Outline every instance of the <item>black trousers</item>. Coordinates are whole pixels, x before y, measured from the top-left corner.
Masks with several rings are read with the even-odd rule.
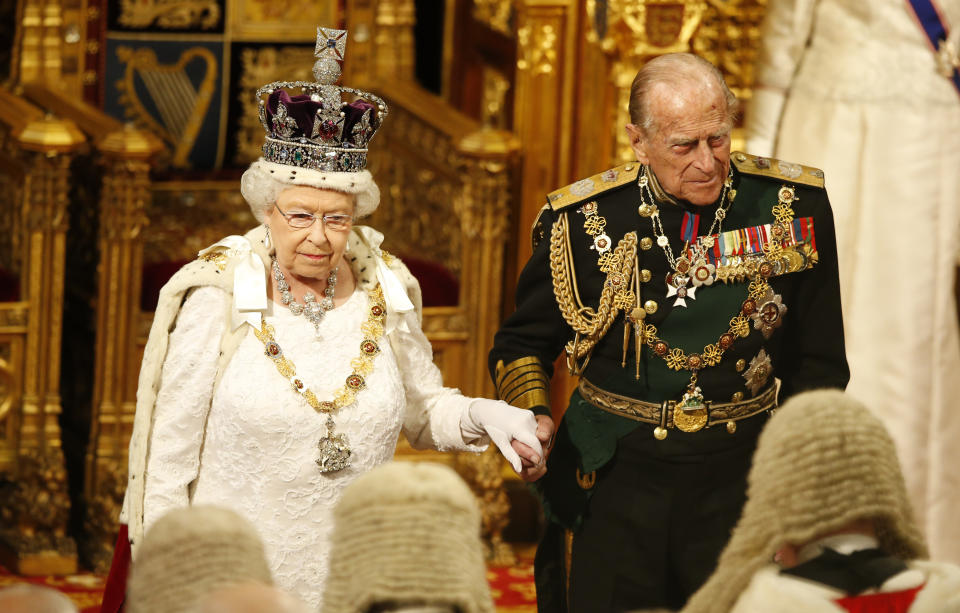
[[[650,428],[642,427],[621,439],[614,459],[600,470],[582,524],[570,539],[565,529],[551,522],[538,549],[536,564],[539,612],[583,613],[621,612],[647,608],[679,609],[711,574],[745,503],[746,479],[757,437],[768,417],[764,414],[739,422],[737,432],[731,435],[721,426],[690,434],[672,431],[665,441],[656,441]]]

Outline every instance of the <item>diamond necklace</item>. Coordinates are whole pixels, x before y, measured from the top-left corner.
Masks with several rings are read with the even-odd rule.
[[[334,308],[333,299],[337,282],[337,268],[332,269],[327,280],[327,286],[324,292],[324,298],[318,303],[314,294],[308,290],[304,296],[304,306],[297,302],[290,292],[290,287],[283,274],[275,257],[271,257],[272,271],[281,295],[281,300],[288,308],[293,315],[302,315],[314,325],[317,337],[321,336],[319,326],[325,314]]]
[[[686,244],[682,255],[678,258],[674,256],[669,240],[663,229],[658,206],[654,204],[647,168],[644,164],[637,184],[641,189],[641,203],[637,210],[641,216],[650,218],[657,245],[661,247],[673,272],[667,275],[668,297],[678,296],[673,306],[686,306],[685,298],[695,299],[696,287],[687,287],[691,280],[689,274],[692,267],[707,267],[705,253],[714,246],[714,234],[722,231],[722,223],[736,196],[736,190],[731,189],[732,183],[732,170],[728,172],[720,198],[720,203],[715,213],[713,221],[706,235],[699,236],[688,255]],[[714,271],[710,270],[708,274],[712,277],[706,284],[702,278],[697,285],[712,284]]]

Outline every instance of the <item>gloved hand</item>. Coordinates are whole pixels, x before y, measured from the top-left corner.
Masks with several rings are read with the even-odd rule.
[[[543,458],[542,446],[536,435],[538,423],[532,411],[516,408],[502,401],[477,398],[472,400],[467,409],[461,416],[461,431],[465,438],[488,436],[519,475],[522,469],[521,457],[511,444],[512,440],[516,440],[524,444],[531,450],[530,455],[523,458],[534,464],[539,464]]]

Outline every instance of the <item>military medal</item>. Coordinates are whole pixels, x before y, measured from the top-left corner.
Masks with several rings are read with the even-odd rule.
[[[690,278],[679,274],[668,273],[667,278],[667,285],[668,291],[666,296],[669,298],[676,296],[674,306],[687,307],[685,299],[695,299],[695,292],[698,287],[688,287],[688,283],[690,282]]]
[[[720,203],[714,215],[714,219],[706,235],[694,239],[697,215],[693,217],[689,235],[694,244],[692,248],[686,242],[680,257],[675,257],[663,228],[658,209],[653,203],[646,166],[637,181],[641,191],[641,204],[637,209],[641,216],[650,218],[657,245],[663,250],[669,264],[674,273],[675,283],[667,282],[667,298],[677,297],[674,303],[674,307],[686,307],[686,298],[695,299],[695,290],[699,287],[708,286],[712,284],[717,267],[706,262],[706,252],[714,246],[715,242],[713,236],[715,232],[722,232],[722,223],[734,199],[735,191],[730,189],[732,185],[732,174],[728,174],[724,181],[724,186],[720,196]]]
[[[716,272],[716,266],[707,262],[702,258],[693,268],[690,275],[691,281],[695,287],[709,286],[713,284]]]

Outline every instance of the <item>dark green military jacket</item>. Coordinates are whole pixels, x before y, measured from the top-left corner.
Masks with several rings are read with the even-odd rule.
[[[639,305],[647,307],[646,323],[655,325],[661,339],[692,354],[717,341],[748,296],[749,278],[699,287],[684,307],[674,305],[677,296],[668,298],[667,276],[671,271],[664,249],[657,245],[651,218],[638,214],[642,191],[637,182],[639,164],[625,164],[552,193],[534,228],[534,252],[519,277],[515,311],[496,334],[489,365],[503,400],[543,413],[549,411],[548,382],[554,362],[575,335],[559,309],[550,264],[552,231],[557,220],[566,215],[577,290],[582,304],[596,308],[607,277],[599,268],[594,239],[584,228],[583,205],[596,201],[598,215],[606,219],[605,233],[615,246],[629,231],[638,233],[637,262],[640,270]],[[810,261],[802,271],[774,275],[767,280],[786,309],[768,339],[753,319],[747,337],[738,337],[717,365],[700,370],[697,381],[706,399],[717,403],[754,397],[780,379],[779,401],[806,389],[847,386],[849,372],[845,356],[833,218],[820,170],[733,152],[732,188],[736,195],[722,223],[723,236],[752,241],[770,228],[781,188],[793,188],[793,217],[801,223]],[[575,391],[558,430],[556,445],[548,462],[548,473],[539,483],[547,516],[571,529],[577,525],[590,494],[591,481],[582,478],[614,458],[618,439],[642,427],[653,431],[655,426],[598,409]],[[607,333],[598,341],[581,376],[603,390],[653,403],[680,399],[690,383],[690,372],[673,370],[647,346],[643,345],[636,378],[635,344],[631,339],[623,367],[625,313],[621,311]],[[661,223],[675,255],[683,252],[684,223],[688,235],[695,224],[699,235],[707,235],[720,202],[702,208],[683,202],[658,202]],[[688,451],[718,436],[737,436],[714,426],[691,434],[671,429],[662,444],[666,453],[680,445]]]

